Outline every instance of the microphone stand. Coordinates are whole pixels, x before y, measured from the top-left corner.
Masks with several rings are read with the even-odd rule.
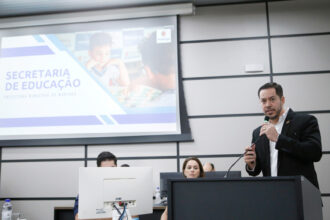
[[[228,178],[227,177],[232,167],[245,155],[245,151],[244,153],[240,155],[238,159],[231,165],[224,176],[224,178]]]
[[[230,171],[233,166],[247,153],[245,151],[244,153],[240,155],[238,159],[231,165],[224,176],[224,178],[227,178]],[[252,146],[257,144],[263,135],[261,137],[260,135],[257,139],[251,146],[252,148]],[[269,119],[269,117],[267,116],[265,116],[264,121],[264,123],[268,123]]]

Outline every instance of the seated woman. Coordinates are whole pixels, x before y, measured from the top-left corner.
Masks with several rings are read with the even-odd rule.
[[[182,169],[183,175],[187,178],[199,178],[204,177],[204,172],[202,164],[198,158],[194,157],[190,157],[186,159],[185,158]],[[160,220],[167,220],[168,218],[168,211],[167,206],[163,214],[162,215]]]

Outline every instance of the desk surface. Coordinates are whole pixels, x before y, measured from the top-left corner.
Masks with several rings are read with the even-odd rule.
[[[54,220],[70,220],[74,219],[73,214],[73,207],[54,207]],[[155,205],[153,208],[153,213],[144,215],[140,215],[139,220],[159,220],[161,215],[165,209],[167,207],[165,206],[160,206]]]

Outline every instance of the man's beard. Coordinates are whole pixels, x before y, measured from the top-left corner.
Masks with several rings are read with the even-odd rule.
[[[282,110],[282,105],[277,112],[276,110],[276,113],[273,117],[269,116],[270,120],[274,120],[279,118],[280,116],[280,114]]]

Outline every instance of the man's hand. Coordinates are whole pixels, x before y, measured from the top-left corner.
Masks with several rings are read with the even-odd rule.
[[[254,144],[251,146],[249,146],[245,148],[245,152],[244,157],[245,163],[249,166],[247,167],[251,170],[254,170],[256,165],[256,159],[255,146]]]
[[[276,130],[275,126],[274,125],[269,123],[265,123],[264,126],[263,124],[260,130],[260,136],[264,134],[266,135],[269,140],[273,142],[277,142],[279,134],[278,133]]]

